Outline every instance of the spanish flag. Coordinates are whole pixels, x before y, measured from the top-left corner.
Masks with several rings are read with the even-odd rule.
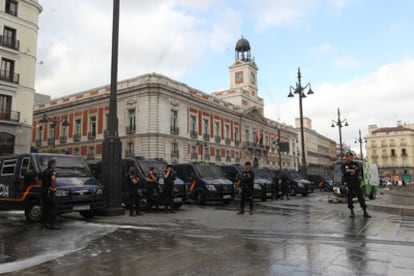
[[[197,181],[196,179],[193,179],[190,185],[189,189],[190,193],[191,191],[192,193],[195,188]]]

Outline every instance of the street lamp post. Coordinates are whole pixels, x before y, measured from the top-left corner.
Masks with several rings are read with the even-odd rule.
[[[359,130],[359,138],[357,138],[355,139],[355,143],[359,143],[360,145],[360,157],[362,161],[363,159],[363,157],[362,144],[366,141],[362,139],[361,134],[361,130]]]
[[[119,12],[120,0],[113,0],[113,18],[112,41],[111,66],[111,86],[109,106],[108,129],[105,133],[103,144],[102,164],[103,178],[103,183],[105,187],[107,205],[104,214],[110,216],[124,214],[124,210],[121,206],[121,185],[122,177],[121,166],[122,144],[118,135],[117,101],[117,84],[118,62],[118,49],[119,27]]]
[[[306,172],[306,163],[304,137],[303,115],[302,100],[302,98],[305,98],[306,96],[304,92],[305,89],[309,88],[309,89],[307,93],[309,95],[315,94],[314,93],[311,88],[311,84],[307,83],[304,87],[301,84],[301,75],[300,68],[298,68],[297,79],[298,77],[298,82],[296,83],[296,87],[290,86],[290,91],[288,95],[288,97],[294,97],[294,94],[298,94],[299,100],[300,120],[301,142],[301,149],[302,153],[301,154],[302,163],[301,165],[302,169],[302,174],[306,177],[307,173]]]
[[[337,112],[338,117],[337,121],[333,120],[332,119],[332,123],[331,127],[339,126],[338,127],[339,131],[339,135],[340,151],[340,159],[342,159],[343,155],[342,135],[342,130],[341,132],[342,127],[346,127],[349,126],[347,119],[345,119],[341,120],[340,114],[340,110],[338,107]]]
[[[66,117],[61,120],[57,120],[55,115],[52,121],[47,114],[43,114],[43,115],[42,119],[38,122],[45,124],[46,124],[50,122],[52,123],[50,125],[53,129],[52,147],[55,148],[56,130],[56,128],[57,124],[61,123],[62,125],[62,126],[66,127],[70,126],[69,122],[67,121]]]

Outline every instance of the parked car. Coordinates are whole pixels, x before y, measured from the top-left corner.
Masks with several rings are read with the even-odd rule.
[[[312,175],[308,175],[307,178],[308,180],[314,182],[316,186],[315,189],[320,189],[325,191],[330,192],[333,190],[333,180],[327,176],[326,175],[314,174],[310,174]]]
[[[233,183],[225,177],[223,170],[218,166],[213,164],[207,163],[191,162],[193,163],[181,164],[173,164],[173,168],[176,172],[178,177],[182,179],[187,186],[187,199],[202,204],[208,201],[214,201],[229,202],[234,199],[234,190]]]
[[[56,205],[58,213],[78,212],[86,218],[91,218],[105,207],[106,201],[104,194],[104,187],[93,177],[87,164],[80,156],[62,154],[30,153],[4,157],[0,157],[0,209],[13,210],[24,210],[26,219],[31,222],[40,222],[42,218],[42,210],[40,198],[40,185],[34,181],[36,175],[40,175],[48,166],[48,161],[52,159],[56,160],[57,185],[56,190]]]

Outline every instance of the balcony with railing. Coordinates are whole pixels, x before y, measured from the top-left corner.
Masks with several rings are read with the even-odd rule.
[[[73,141],[76,142],[80,141],[81,139],[81,134],[79,133],[77,133],[73,135]]]
[[[205,161],[209,161],[210,159],[210,154],[204,154],[204,159]]]
[[[171,126],[170,129],[170,133],[173,135],[178,135],[179,133],[179,128],[176,126]]]
[[[177,150],[172,150],[171,153],[171,157],[174,158],[179,158],[179,151]]]
[[[203,140],[205,141],[209,141],[210,139],[210,134],[208,133],[204,133],[203,136]]]
[[[235,146],[239,146],[240,145],[240,141],[239,140],[235,140],[234,142]]]
[[[89,160],[94,160],[95,158],[95,153],[88,153],[86,159]]]
[[[134,153],[132,149],[129,149],[125,150],[125,157],[134,157]]]
[[[20,118],[20,112],[16,111],[1,111],[0,109],[0,120],[14,122],[19,122]]]
[[[42,140],[40,139],[38,139],[35,141],[36,145],[37,146],[41,146],[42,144]]]
[[[191,131],[190,132],[190,137],[193,138],[197,138],[198,136],[198,132],[193,130]]]
[[[229,156],[226,157],[226,162],[231,162],[231,157]]]
[[[13,38],[6,36],[0,35],[0,46],[1,46],[12,49],[17,51],[19,50],[19,46],[20,42],[14,38]]]
[[[61,143],[64,144],[62,143],[67,143],[67,136],[60,136],[60,143]]]
[[[191,159],[193,160],[197,160],[198,159],[198,155],[197,152],[192,152],[191,155]]]
[[[215,161],[216,161],[220,162],[221,160],[221,156],[220,155],[216,155],[215,157]]]
[[[214,137],[214,141],[217,143],[220,143],[221,141],[221,137],[217,135]]]
[[[232,142],[231,141],[230,138],[225,138],[225,144],[228,145]]]
[[[48,146],[49,145],[53,145],[54,143],[54,138],[48,138],[47,141]]]
[[[9,83],[19,84],[19,74],[12,72],[4,70],[0,70],[0,80],[2,81],[11,82]]]
[[[92,132],[88,132],[88,139],[91,140],[95,139],[96,137],[96,132],[94,131],[90,131]]]
[[[126,127],[126,133],[129,134],[134,134],[136,130],[135,126],[134,125],[130,125]]]

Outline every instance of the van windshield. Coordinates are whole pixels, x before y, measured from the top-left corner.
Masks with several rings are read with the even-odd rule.
[[[148,160],[140,160],[138,162],[142,169],[144,174],[146,175],[149,173],[150,167],[154,167],[155,171],[159,177],[160,176],[161,176],[163,171],[166,170],[167,163],[162,161]]]
[[[292,170],[288,172],[289,176],[293,179],[303,179],[303,177],[299,172]]]
[[[86,163],[80,156],[64,155],[38,155],[37,160],[41,171],[44,171],[48,166],[48,161],[52,159],[56,160],[56,172],[59,177],[91,177],[91,173]]]
[[[206,164],[196,164],[195,166],[199,173],[201,178],[224,178],[225,176],[223,171],[220,167],[212,165]]]

